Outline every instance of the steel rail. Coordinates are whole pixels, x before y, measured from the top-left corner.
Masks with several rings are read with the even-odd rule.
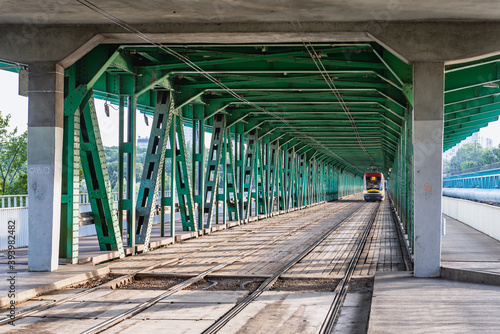
[[[358,242],[353,256],[350,261],[345,274],[334,291],[335,295],[326,317],[320,329],[319,334],[327,334],[332,333],[337,318],[346,296],[350,281],[365,245],[370,232],[379,210],[381,204],[379,202],[371,217]]]
[[[271,240],[258,243],[258,247],[255,246],[247,248],[245,252],[225,262],[208,269],[197,275],[168,289],[167,291],[149,300],[126,311],[97,325],[94,326],[87,330],[82,332],[81,334],[92,334],[99,333],[110,328],[123,321],[130,318],[139,313],[149,308],[165,298],[170,296],[179,291],[201,280],[208,275],[214,272],[238,261],[255,253],[287,236],[303,228],[319,221],[325,217],[332,214],[332,212],[327,212],[327,213],[316,219],[303,224],[287,232],[281,234]]]
[[[283,266],[270,277],[263,282],[255,291],[233,307],[232,309],[227,312],[212,325],[202,332],[204,334],[209,334],[218,332],[221,329],[232,319],[252,302],[260,296],[264,292],[270,289],[283,273],[289,269],[305,257],[346,221],[362,209],[368,204],[365,203],[345,218],[338,222],[321,235],[314,243],[309,246],[294,258]]]
[[[291,218],[278,220],[275,222],[270,223],[264,226],[245,233],[240,234],[209,246],[208,247],[204,247],[192,252],[169,260],[146,267],[125,275],[116,278],[110,281],[67,297],[32,308],[25,311],[22,311],[16,314],[14,320],[15,321],[62,304],[69,301],[76,299],[100,289],[108,287],[123,281],[131,279],[137,275],[137,274],[153,270],[167,265],[190,256],[195,255],[201,252],[207,251],[215,247],[222,245],[231,241],[248,235],[256,232],[290,220],[297,217],[289,217]],[[6,317],[0,320],[0,326],[7,324],[13,321],[10,317]],[[332,212],[336,212],[345,208],[352,204],[348,204],[337,208]]]

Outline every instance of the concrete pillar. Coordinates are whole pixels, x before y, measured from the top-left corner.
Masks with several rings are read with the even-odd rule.
[[[60,228],[62,161],[63,123],[64,95],[63,97],[64,75],[64,69],[52,62],[29,64],[29,83],[28,140],[28,191],[29,207],[28,211],[29,227],[29,242],[28,267],[30,271],[52,271],[58,269],[58,253]]]
[[[414,63],[414,135],[413,139],[414,149],[414,242],[414,276],[419,277],[438,277],[440,273],[441,247],[441,203],[442,181],[443,122],[444,114],[444,63]]]

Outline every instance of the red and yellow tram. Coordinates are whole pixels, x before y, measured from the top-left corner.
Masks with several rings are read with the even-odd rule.
[[[385,188],[384,190],[385,182],[384,177],[382,173],[374,172],[370,173],[366,173],[364,176],[364,187],[363,196],[365,201],[380,201],[384,198],[384,194]]]

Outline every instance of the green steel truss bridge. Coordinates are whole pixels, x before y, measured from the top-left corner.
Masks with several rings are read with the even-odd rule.
[[[352,43],[313,45],[326,71],[320,72],[303,44],[219,45],[170,45],[166,46],[201,68],[201,72],[155,45],[100,45],[65,70],[64,132],[61,256],[78,260],[78,211],[79,163],[83,167],[102,250],[117,250],[124,255],[121,229],[124,218],[128,217],[129,247],[142,243],[147,251],[156,203],[159,198],[162,207],[179,205],[183,228],[192,231],[210,227],[215,220],[219,224],[218,203],[223,202],[223,222],[248,219],[252,215],[267,215],[294,207],[337,198],[360,190],[362,176],[374,164],[389,177],[394,199],[411,240],[413,231],[410,173],[412,124],[412,67],[375,43]],[[488,123],[499,118],[498,57],[485,60],[446,67],[445,83],[444,149],[449,148]],[[120,192],[118,216],[113,208],[108,174],[92,97],[104,99],[120,107]],[[137,199],[133,193],[135,182],[135,108],[153,119],[143,177]],[[187,126],[193,131],[192,156],[188,157],[182,126]],[[170,184],[165,184],[165,163],[173,164]],[[177,198],[162,196],[172,189],[178,194]],[[205,144],[205,132],[211,133],[211,141]],[[188,158],[192,160],[192,171],[187,168]],[[329,77],[334,82],[335,88],[328,84]],[[208,145],[208,156],[203,148]]]
[[[230,6],[223,1],[200,1],[197,8],[177,12],[125,1],[119,3],[102,2],[103,7],[141,31],[125,30],[87,1],[75,1],[48,12],[45,24],[25,24],[23,15],[35,15],[41,2],[29,1],[22,14],[16,6],[8,3],[0,19],[0,68],[20,72],[21,82],[30,75],[24,91],[29,97],[28,169],[30,240],[40,240],[31,245],[30,270],[56,270],[58,256],[78,260],[78,213],[79,165],[83,168],[101,249],[118,251],[124,257],[124,246],[148,251],[154,212],[165,207],[179,207],[183,229],[194,232],[228,221],[245,222],[252,216],[266,217],[286,210],[359,192],[363,174],[375,166],[388,177],[391,196],[415,256],[415,276],[439,276],[441,200],[441,153],[500,116],[499,60],[500,46],[496,33],[500,28],[493,0],[468,11],[450,11],[451,1],[404,4],[381,19],[373,18],[374,9],[386,10],[387,3],[380,0],[359,8],[350,3],[343,9],[321,0],[312,11],[305,2],[291,1],[302,22],[304,39],[284,11],[262,3],[243,2]],[[119,114],[119,209],[115,210],[93,97],[113,103]],[[135,186],[136,121],[136,109],[153,119],[142,179],[137,196]],[[187,147],[184,130],[192,131],[192,147]],[[222,15],[214,5],[229,6]],[[183,2],[172,1],[173,5],[187,9]],[[164,171],[173,170],[167,179]],[[126,226],[128,237],[121,235]]]

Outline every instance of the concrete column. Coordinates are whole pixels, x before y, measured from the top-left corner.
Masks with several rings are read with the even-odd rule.
[[[64,75],[63,68],[52,62],[29,64],[29,85],[28,140],[28,191],[29,207],[28,211],[29,227],[29,244],[28,265],[29,271],[52,271],[58,269],[58,256],[60,225],[61,203],[62,157],[64,95],[63,97]]]
[[[414,152],[414,233],[414,273],[416,277],[438,277],[440,273],[441,249],[441,203],[442,181],[443,122],[444,114],[444,63],[414,63],[414,134],[413,138]]]

